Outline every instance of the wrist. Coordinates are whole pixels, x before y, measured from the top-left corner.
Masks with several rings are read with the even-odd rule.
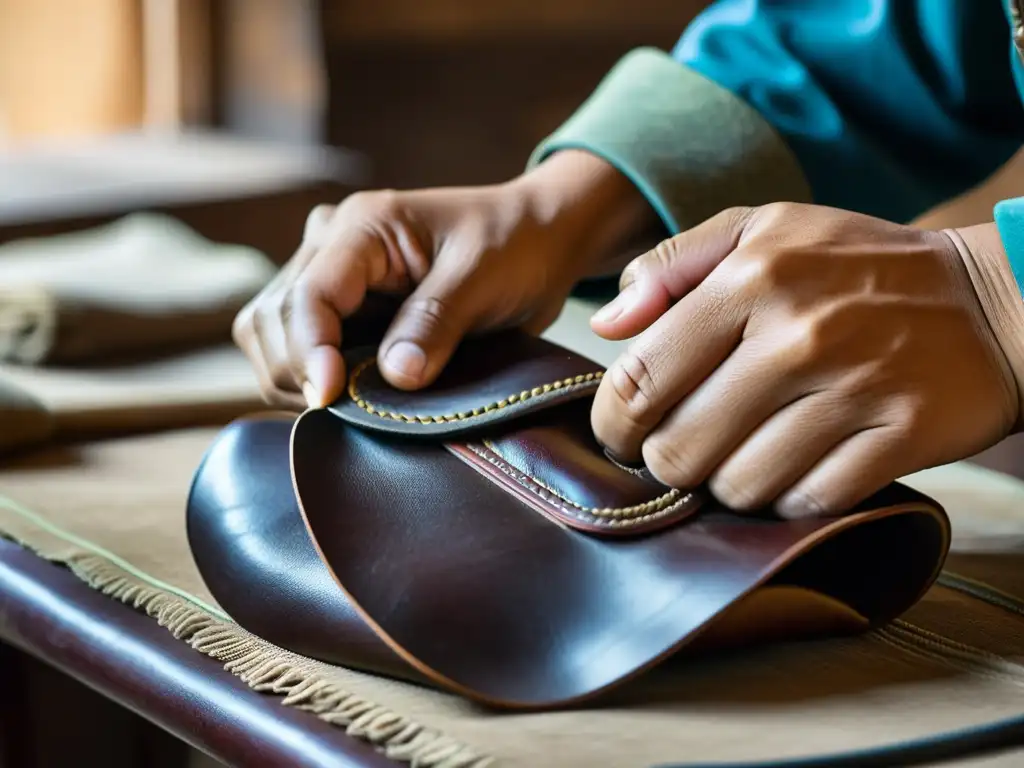
[[[619,262],[626,263],[632,256],[648,247],[648,242],[667,237],[654,210],[640,191],[622,174],[602,158],[581,150],[562,150],[509,183],[514,193],[524,195],[532,214],[541,225],[550,228],[567,258],[578,259],[581,272],[593,275],[614,272]]]
[[[1015,431],[1022,430],[1024,414],[1024,304],[1013,274],[996,224],[987,223],[956,229],[949,229],[945,232],[955,243],[972,282],[976,295],[985,317],[1012,375],[1017,390],[1018,416]]]

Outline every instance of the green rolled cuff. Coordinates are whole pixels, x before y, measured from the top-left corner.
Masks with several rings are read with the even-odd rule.
[[[658,49],[642,48],[628,53],[607,75],[595,91],[567,121],[535,149],[528,164],[531,168],[559,150],[580,149],[602,157],[632,181],[654,208],[670,232],[680,233],[728,207],[760,205],[775,201],[810,202],[810,187],[797,161],[777,132],[758,112],[729,91],[688,68]]]

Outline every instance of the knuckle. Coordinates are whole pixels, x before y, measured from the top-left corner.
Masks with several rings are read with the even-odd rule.
[[[724,226],[731,230],[740,231],[753,217],[759,213],[759,208],[748,206],[731,206],[720,211],[716,216]]]
[[[655,435],[645,440],[641,449],[645,466],[657,480],[670,487],[683,489],[696,487],[703,479],[701,462],[697,456],[686,450],[680,442],[666,437]]]
[[[758,216],[760,220],[767,224],[773,224],[788,221],[797,216],[801,207],[800,204],[786,201],[779,201],[766,204],[758,208]]]
[[[734,252],[730,258],[724,280],[730,293],[748,297],[763,296],[772,292],[778,276],[769,253],[761,249],[743,248]]]
[[[287,329],[294,312],[296,301],[296,292],[295,289],[283,292],[279,297],[275,303],[276,313],[284,328]]]
[[[321,232],[329,223],[337,210],[337,206],[325,203],[316,205],[310,212],[306,219],[304,228],[303,239],[307,241],[316,240]]]
[[[677,239],[673,237],[662,240],[651,250],[638,259],[639,265],[644,268],[669,268],[675,259],[677,250]]]
[[[252,301],[241,309],[235,316],[232,322],[231,331],[232,338],[235,344],[241,347],[245,345],[250,339],[254,333],[253,322],[253,316],[254,310]]]
[[[621,274],[619,286],[620,291],[637,279],[638,274],[652,272],[656,273],[668,270],[676,259],[676,238],[672,237],[660,241],[651,249],[631,261],[624,269]]]
[[[804,370],[811,367],[823,358],[828,344],[826,334],[819,323],[812,320],[801,320],[788,325],[785,338],[785,342],[780,353],[780,363],[783,368],[789,370]]]
[[[655,380],[650,368],[639,353],[633,350],[627,350],[615,363],[609,377],[612,392],[631,420],[639,424],[643,423],[645,414],[650,410],[657,396]]]
[[[926,434],[931,422],[929,410],[922,397],[906,395],[897,398],[895,404],[896,422],[898,426],[898,432],[900,437]]]
[[[424,296],[411,298],[407,301],[401,312],[401,325],[414,329],[417,334],[430,335],[444,330],[451,322],[451,308],[448,302],[436,296]]]
[[[401,205],[402,194],[395,190],[387,189],[358,191],[348,196],[342,203],[341,208],[347,215],[371,217],[373,216],[386,217],[396,212]]]

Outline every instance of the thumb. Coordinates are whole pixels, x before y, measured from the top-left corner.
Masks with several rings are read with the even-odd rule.
[[[378,365],[385,379],[398,389],[413,390],[429,385],[436,379],[476,318],[474,294],[479,296],[480,292],[471,290],[466,281],[455,276],[445,274],[435,266],[400,308],[380,345]]]
[[[591,327],[598,335],[611,340],[620,340],[636,335],[648,327],[674,304],[701,283],[737,246],[756,210],[752,208],[734,208],[721,212],[693,228],[667,239],[629,263],[621,275],[619,295],[591,318]]]

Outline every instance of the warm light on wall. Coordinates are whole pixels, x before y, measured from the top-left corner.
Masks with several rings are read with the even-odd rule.
[[[0,0],[0,113],[7,142],[79,137],[121,131],[138,126],[142,113],[141,43],[137,0]]]

